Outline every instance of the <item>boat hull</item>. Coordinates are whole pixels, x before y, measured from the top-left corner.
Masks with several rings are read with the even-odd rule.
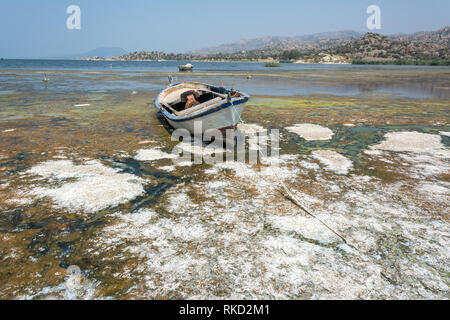
[[[192,119],[184,121],[176,121],[169,119],[165,117],[168,122],[173,128],[178,129],[183,128],[188,130],[191,134],[195,134],[195,125],[197,126],[197,130],[201,129],[202,133],[212,129],[222,129],[235,127],[239,121],[241,115],[243,111],[244,105],[243,103],[236,105],[231,105],[212,113],[206,114],[202,116]]]
[[[189,64],[185,64],[187,65],[182,65],[178,66],[179,70],[179,71],[183,72],[181,71],[193,71],[193,65]]]
[[[161,98],[161,105],[160,98],[168,95],[173,89],[184,85],[212,88],[224,96],[228,93],[228,89],[221,87],[216,87],[198,83],[177,83],[170,86],[162,91],[158,96],[154,104],[169,124],[176,129],[186,129],[192,134],[196,134],[200,132],[204,133],[209,130],[214,129],[235,128],[239,121],[245,105],[249,98],[247,94],[238,91],[238,96],[228,99],[224,99],[214,104],[209,105],[203,109],[197,110],[187,114],[177,115],[167,109],[167,105],[165,105],[165,98]]]

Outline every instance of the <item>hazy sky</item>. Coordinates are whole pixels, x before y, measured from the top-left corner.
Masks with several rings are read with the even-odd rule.
[[[367,31],[366,24],[367,17],[366,10],[369,5],[375,4],[381,7],[381,34],[408,33],[425,30],[435,30],[450,24],[450,0],[430,0],[426,1],[410,0],[320,0],[311,1],[293,0],[225,0],[221,1],[207,0],[130,0],[126,1],[106,0],[0,0],[0,57],[11,58],[36,58],[78,53],[82,53],[100,47],[121,47],[128,51],[143,50],[160,50],[178,52],[232,42],[244,38],[252,38],[270,35],[293,36],[321,32],[345,30]],[[69,16],[66,12],[67,6],[74,4],[81,8],[81,30],[68,30],[65,22]]]

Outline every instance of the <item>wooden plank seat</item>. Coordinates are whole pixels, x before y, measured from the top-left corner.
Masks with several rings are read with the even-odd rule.
[[[164,106],[170,110],[177,116],[182,116],[193,113],[197,111],[210,106],[224,100],[223,98],[219,97],[212,99],[200,104],[194,106],[188,109],[183,110],[179,111],[174,110],[173,108],[164,103]]]

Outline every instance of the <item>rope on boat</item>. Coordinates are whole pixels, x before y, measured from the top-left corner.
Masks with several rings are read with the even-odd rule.
[[[346,239],[342,235],[332,228],[325,222],[314,214],[309,211],[301,205],[300,201],[297,198],[286,185],[277,175],[275,177],[280,186],[281,184],[282,190],[280,188],[276,189],[287,199],[289,200],[304,212],[317,220],[337,236],[346,244],[348,244]],[[245,124],[235,107],[231,99],[230,98],[230,103],[233,108],[232,109],[235,114],[238,118],[241,123]],[[264,157],[260,149],[258,148],[258,152],[261,159]]]

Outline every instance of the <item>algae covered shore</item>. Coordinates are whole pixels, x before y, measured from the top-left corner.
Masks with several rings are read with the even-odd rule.
[[[450,123],[450,68],[384,68],[352,67],[314,70],[265,70],[252,72],[252,80],[247,80],[245,71],[228,72],[213,70],[177,75],[179,81],[197,81],[235,87],[252,95],[243,114],[242,132],[280,129],[280,158],[266,157],[255,165],[235,161],[215,164],[174,162],[170,152],[176,144],[151,103],[166,84],[169,73],[132,71],[0,70],[0,299],[213,299],[450,299],[450,221],[448,216],[450,199]],[[281,197],[274,184],[280,177],[307,209],[347,237],[347,244],[315,220]],[[43,71],[51,78],[47,84],[42,81]]]

